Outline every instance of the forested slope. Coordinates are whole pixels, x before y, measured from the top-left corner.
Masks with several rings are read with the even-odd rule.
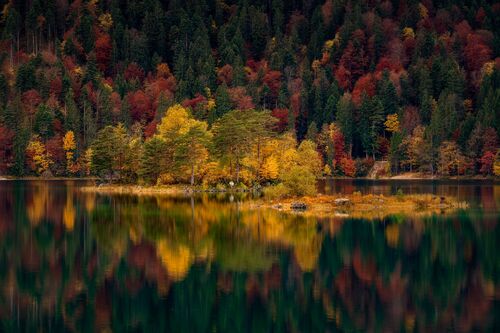
[[[500,4],[493,1],[424,1],[244,0],[121,1],[13,0],[1,1],[0,42],[0,174],[21,175],[51,173],[58,175],[113,174],[126,181],[211,182],[236,178],[249,184],[279,178],[283,167],[296,170],[296,177],[307,177],[298,171],[311,149],[319,152],[319,163],[314,156],[309,169],[316,174],[363,176],[375,160],[389,159],[393,173],[415,171],[447,175],[500,174],[500,164],[495,168],[500,127]],[[230,136],[220,128],[233,128]],[[283,144],[291,150],[283,154]],[[304,140],[302,149],[295,146]]]

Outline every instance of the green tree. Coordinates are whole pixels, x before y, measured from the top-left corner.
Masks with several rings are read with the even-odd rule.
[[[139,173],[141,178],[148,184],[155,184],[159,176],[163,170],[166,170],[166,166],[164,165],[162,156],[164,156],[167,150],[166,143],[160,136],[154,136],[148,140],[144,144],[144,148],[141,160],[141,164]]]
[[[211,140],[211,134],[207,129],[207,123],[199,121],[194,121],[190,126],[188,131],[180,136],[176,141],[175,156],[175,160],[178,167],[188,167],[190,174],[190,183],[192,187],[195,183],[196,172],[198,172],[203,163],[208,159],[208,150]]]

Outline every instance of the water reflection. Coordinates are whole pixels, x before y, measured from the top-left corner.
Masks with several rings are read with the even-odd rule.
[[[500,272],[498,211],[499,195],[498,186],[459,186],[466,200],[478,202],[474,207],[451,216],[435,216],[430,218],[394,217],[379,221],[304,218],[300,216],[288,216],[272,211],[242,209],[245,197],[235,197],[231,203],[225,196],[187,198],[107,196],[78,192],[79,182],[2,182],[0,188],[0,331],[106,331],[247,332],[289,331],[294,332],[359,331],[499,331]],[[347,182],[345,189],[338,186],[334,190],[392,191],[392,185],[373,188]],[[443,188],[435,187],[433,191],[456,191],[458,184]]]

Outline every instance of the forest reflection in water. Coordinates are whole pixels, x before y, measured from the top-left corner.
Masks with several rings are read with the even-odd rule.
[[[78,191],[83,182],[0,182],[0,331],[107,331],[240,332],[298,331],[303,332],[348,331],[498,331],[500,323],[500,256],[497,251],[500,238],[499,216],[500,192],[497,184],[423,184],[417,191],[454,191],[458,185],[464,198],[473,203],[472,207],[449,216],[435,216],[423,219],[404,216],[392,216],[381,221],[304,218],[268,210],[249,210],[241,208],[246,196],[204,196],[177,198],[97,195]],[[334,190],[393,191],[395,186],[403,187],[409,184],[367,184],[347,181],[328,185]]]

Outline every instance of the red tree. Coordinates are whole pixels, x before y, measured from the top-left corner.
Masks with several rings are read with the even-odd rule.
[[[10,165],[11,159],[13,139],[15,133],[11,130],[4,126],[0,126],[0,172],[2,173],[6,172]]]
[[[278,119],[275,129],[278,132],[283,132],[287,129],[288,125],[288,113],[289,113],[288,109],[284,108],[276,108],[272,110],[272,116]]]
[[[492,53],[491,49],[486,43],[483,37],[476,33],[467,35],[467,41],[466,45],[464,49],[465,60],[469,70],[474,71],[480,70],[484,64],[491,59]]]
[[[138,90],[134,92],[129,92],[126,97],[130,107],[130,114],[133,120],[138,121],[145,120],[143,121],[150,122],[154,117],[155,112],[152,106],[151,100],[148,95],[146,95],[142,90]]]
[[[96,61],[99,68],[102,72],[106,72],[110,63],[112,47],[111,40],[110,36],[106,33],[101,33],[97,38],[95,42],[95,47]]]
[[[495,153],[491,152],[492,151],[488,151],[483,154],[483,155],[480,160],[481,165],[480,172],[484,174],[485,175],[492,174],[494,161],[495,161]]]
[[[352,95],[352,100],[356,106],[360,106],[363,93],[366,93],[370,97],[374,97],[376,88],[374,76],[370,72],[360,78],[356,83],[353,90]]]
[[[237,87],[233,88],[227,89],[231,100],[237,109],[242,110],[246,110],[255,108],[255,106],[253,102],[251,97],[247,95],[246,90],[244,87]]]

